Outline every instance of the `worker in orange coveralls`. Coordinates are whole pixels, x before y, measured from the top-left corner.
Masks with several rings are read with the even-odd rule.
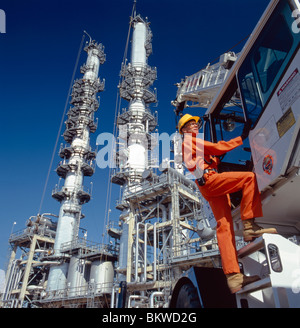
[[[208,201],[210,205],[217,223],[216,232],[222,263],[223,270],[227,279],[227,283],[231,293],[235,293],[248,284],[261,278],[258,276],[246,276],[241,273],[238,262],[232,218],[231,213],[231,205],[229,194],[240,190],[244,191],[240,206],[242,220],[244,228],[243,235],[245,241],[249,241],[260,236],[264,233],[277,233],[275,228],[264,229],[254,223],[254,217],[263,217],[260,195],[257,185],[255,174],[251,172],[228,172],[218,173],[218,169],[219,159],[214,156],[219,156],[243,144],[243,140],[248,136],[249,128],[246,124],[242,135],[229,141],[220,141],[217,143],[208,142],[196,137],[199,132],[199,117],[186,114],[179,120],[178,127],[180,134],[184,135],[182,147],[183,159],[187,168],[196,176],[196,182],[204,198]]]

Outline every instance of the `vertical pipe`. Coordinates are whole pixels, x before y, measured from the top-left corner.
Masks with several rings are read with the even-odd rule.
[[[30,248],[27,260],[26,266],[24,272],[22,283],[22,285],[19,297],[19,306],[17,307],[22,307],[23,302],[25,297],[25,293],[27,288],[28,280],[31,268],[32,268],[32,262],[34,254],[35,246],[36,248],[37,235],[35,234],[34,233]]]
[[[126,299],[127,289],[127,285],[126,281],[122,281],[120,284],[118,292],[118,298],[117,307],[119,308],[123,308],[125,307]]]
[[[156,237],[157,230],[157,222],[155,222],[154,225],[154,239],[153,243],[154,251],[154,266],[153,275],[153,279],[154,283],[156,281],[157,273],[156,274],[157,266],[157,260],[156,256],[157,250],[157,235]]]
[[[17,245],[15,244],[13,249],[11,252],[11,253],[8,265],[6,272],[5,281],[5,286],[3,295],[2,299],[5,300],[8,298],[7,296],[10,290],[11,280],[11,276],[13,272],[15,264],[15,258],[17,249]]]
[[[116,286],[113,285],[112,289],[111,300],[110,308],[114,308],[115,306],[114,301],[115,303],[115,297],[116,289],[115,291]]]
[[[147,223],[144,226],[144,277],[143,281],[146,282],[147,280],[147,244],[148,230],[147,232],[148,226],[151,224]]]
[[[136,226],[136,246],[135,263],[135,282],[138,282],[138,265],[139,261],[138,263],[139,255],[139,230],[141,225],[145,225],[143,223],[139,222],[138,222]]]

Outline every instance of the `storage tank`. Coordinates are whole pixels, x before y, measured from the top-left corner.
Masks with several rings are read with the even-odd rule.
[[[97,260],[92,262],[91,266],[90,277],[90,284],[94,284],[95,288],[95,293],[111,293],[112,291],[114,275],[114,270],[113,265],[111,261],[103,261]]]
[[[70,260],[69,268],[68,269],[67,284],[69,291],[69,296],[73,297],[76,296],[83,295],[87,293],[87,283],[85,278],[86,276],[85,271],[86,273],[86,268],[85,261],[81,259],[77,256],[73,256]]]

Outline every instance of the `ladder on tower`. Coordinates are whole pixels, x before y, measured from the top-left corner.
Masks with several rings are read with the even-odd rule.
[[[237,302],[237,307],[258,307],[281,308],[300,308],[300,246],[278,234],[264,234],[253,242],[238,250],[239,261],[242,265],[242,269],[245,275],[259,275],[261,279],[253,283],[246,286],[236,294]]]

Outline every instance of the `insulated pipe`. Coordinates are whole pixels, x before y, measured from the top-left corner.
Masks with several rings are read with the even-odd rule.
[[[153,275],[154,279],[151,281],[147,282],[141,281],[143,282],[138,282],[138,267],[136,264],[135,271],[135,278],[133,282],[127,283],[128,286],[138,284],[142,286],[144,286],[153,285],[156,281],[157,269],[156,260],[157,262],[156,249],[157,240],[156,236],[157,228],[156,226],[157,222],[155,222],[153,226],[155,227],[153,228],[154,234],[154,239],[153,243],[154,249],[154,256],[153,263],[154,261]],[[137,223],[136,242],[136,246],[137,248],[139,244],[138,241],[138,230],[140,225],[144,225],[144,223],[140,222],[138,223]],[[138,253],[136,250],[135,259],[136,263],[139,263],[137,262],[138,258]],[[149,224],[151,223],[146,223]]]
[[[144,276],[143,281],[146,282],[147,280],[147,229],[149,225],[149,223],[146,223],[144,227],[145,227],[144,230]]]
[[[22,269],[21,271],[19,267],[16,267],[18,260],[14,260],[13,263],[13,271],[10,272],[11,279],[7,288],[6,294],[6,298],[4,299],[9,299],[11,296],[12,291],[17,288],[18,284],[19,284],[22,273]],[[11,307],[13,307],[12,305]]]
[[[6,300],[10,294],[10,290],[15,289],[10,287],[13,286],[13,280],[14,280],[16,275],[14,273],[16,262],[16,260],[15,260],[13,261],[12,262],[8,272],[7,277],[9,277],[9,279],[10,280],[6,281],[5,292],[3,298],[3,300]]]
[[[44,287],[42,286],[34,285],[30,285],[28,286],[27,286],[26,290],[30,291],[37,290],[44,290]]]
[[[22,273],[22,271],[18,265],[17,267],[17,262],[15,262],[13,274],[13,277],[11,286],[9,294],[10,296],[12,292],[18,285],[19,284]]]
[[[136,258],[135,269],[135,282],[138,282],[138,268],[139,246],[139,234],[140,226],[144,226],[145,234],[144,232],[144,237],[145,239],[146,231],[146,225],[148,224],[147,222],[145,226],[145,224],[141,222],[139,222],[137,223],[136,240],[136,253],[135,260]],[[144,247],[144,275],[145,277],[145,254],[147,257],[147,249],[146,251]],[[146,278],[142,279],[144,280]]]
[[[137,282],[138,270],[138,264],[137,266],[138,260],[138,248],[139,244],[138,240],[139,236],[138,238],[139,232],[138,233],[139,229],[139,223],[137,223],[136,228],[136,239],[135,256],[135,277],[134,282]]]
[[[52,266],[56,265],[60,265],[62,263],[59,261],[44,261],[42,262],[34,263],[33,262],[32,267],[43,266],[49,265]]]
[[[157,247],[156,245],[157,245],[156,231],[157,227],[156,228],[157,222],[155,222],[154,225],[154,231],[153,229],[154,237],[153,242],[154,246],[153,244],[154,250],[154,257],[153,261],[154,263],[153,278],[153,282],[152,280],[153,283],[156,282],[157,270],[157,259],[156,255],[157,249],[156,251]]]
[[[148,297],[139,295],[130,295],[128,301],[128,308],[132,308],[131,304],[131,300],[136,300],[141,299],[141,300],[145,299],[143,300],[148,300]]]
[[[150,296],[150,308],[154,308],[154,297],[157,296],[162,296],[163,298],[164,294],[163,292],[155,291],[157,292],[153,292]]]
[[[44,213],[40,216],[43,217],[47,215],[48,216],[52,216],[58,218],[58,215],[50,213]]]
[[[143,223],[139,222],[137,223],[136,232],[136,246],[135,263],[135,278],[134,282],[138,282],[138,262],[139,246],[139,233],[140,225],[144,225]]]
[[[115,289],[119,287],[115,285],[115,286],[112,287],[111,302],[110,308],[114,308],[115,294],[116,293]]]
[[[145,230],[144,235],[144,276],[143,281],[140,282],[143,284],[147,284],[146,279],[147,275],[147,225],[151,225],[152,224],[148,223],[145,224],[141,222],[137,222],[136,235],[136,244],[135,265],[135,279],[133,283],[138,283],[138,259],[139,239],[139,230],[141,225],[143,225]],[[156,280],[157,267],[156,260],[157,262],[156,249],[157,239],[156,235],[157,229],[156,225],[157,223],[156,221],[153,226],[154,226],[153,230],[154,236],[153,243],[154,253],[154,257],[153,262],[154,262],[153,266],[154,266],[153,270],[153,274],[154,278],[152,281],[148,282],[148,284],[152,284],[157,281]]]
[[[160,209],[161,207],[162,213],[162,222],[166,222],[167,220],[167,209],[165,205],[161,204],[159,204]],[[162,234],[163,240],[163,245],[167,244],[166,243],[166,237],[167,237],[165,232],[163,230]],[[163,262],[165,265],[166,261],[166,251],[163,251]]]
[[[165,170],[168,171],[169,175],[173,175],[175,177],[181,182],[188,186],[193,186],[193,187],[198,189],[197,185],[196,184],[193,180],[189,179],[181,174],[176,170],[170,167],[169,167]]]

